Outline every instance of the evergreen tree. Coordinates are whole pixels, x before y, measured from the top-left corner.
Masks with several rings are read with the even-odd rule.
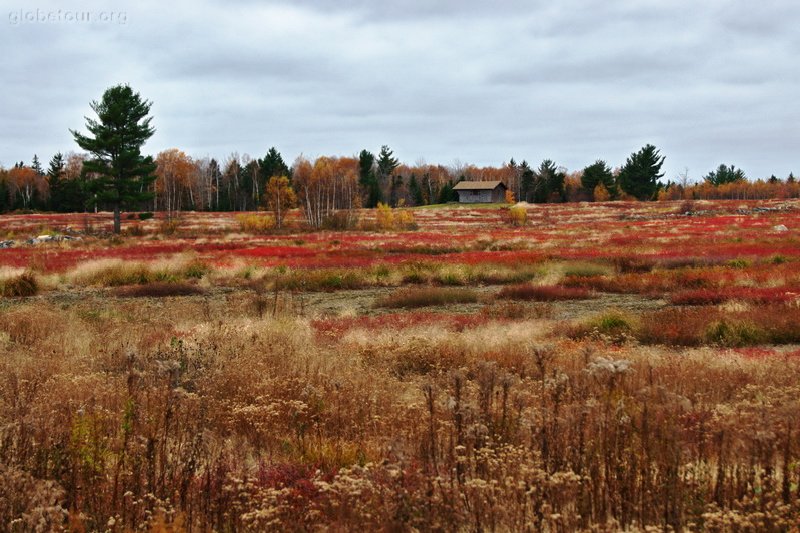
[[[521,194],[518,200],[528,202],[532,201],[533,194],[535,183],[535,176],[533,171],[530,167],[526,160],[523,160],[519,166],[521,184],[520,189]]]
[[[271,147],[264,158],[258,161],[260,169],[260,173],[263,181],[268,182],[270,178],[277,176],[286,176],[291,184],[291,170],[286,164],[281,155],[275,147]]]
[[[611,168],[602,160],[597,160],[596,162],[584,168],[581,178],[581,185],[584,190],[590,193],[594,192],[598,185],[602,184],[604,189],[611,195],[614,190],[614,177]]]
[[[454,185],[451,180],[443,186],[440,190],[438,198],[437,203],[444,204],[450,202],[457,201],[458,199],[457,193],[453,189]]]
[[[375,156],[370,152],[366,150],[362,150],[359,155],[359,183],[361,187],[365,207],[370,208],[376,207],[378,203],[383,201],[383,197],[381,191],[375,171]]]
[[[796,183],[795,182],[796,180],[792,172],[791,171],[789,175],[787,178],[786,182],[790,184]]]
[[[661,170],[665,157],[660,155],[659,151],[651,144],[647,144],[643,148],[629,156],[618,177],[618,184],[624,192],[633,196],[640,200],[653,200],[659,188],[658,180],[665,175]]]
[[[10,190],[8,185],[8,181],[7,172],[0,168],[0,212],[8,212],[11,208]]]
[[[563,201],[565,197],[565,191],[564,184],[566,176],[564,172],[557,167],[556,163],[548,159],[544,159],[535,173],[533,198],[535,203],[544,203],[550,201]]]
[[[704,176],[704,180],[710,184],[717,186],[746,180],[746,177],[744,173],[741,169],[736,169],[734,165],[727,166],[727,165],[721,163],[717,169]]]
[[[40,176],[44,176],[44,172],[39,159],[37,155],[35,153],[32,160],[31,168]]]
[[[389,177],[399,165],[398,159],[394,158],[392,150],[387,145],[382,145],[377,161],[378,173],[380,177],[385,179]]]
[[[60,211],[59,207],[62,200],[62,177],[65,165],[62,153],[58,152],[50,160],[47,174],[50,192],[49,208],[54,211]]]
[[[408,188],[409,195],[412,205],[417,206],[424,205],[424,198],[420,186],[414,173],[412,173],[410,177]]]
[[[392,191],[395,187],[393,176],[394,172],[399,165],[399,161],[393,157],[393,153],[388,146],[383,145],[377,159],[377,167],[378,185],[381,191],[385,190],[388,187],[390,191],[390,204],[391,200]]]
[[[403,186],[404,184],[402,176],[398,175],[390,176],[390,205],[394,207],[398,206],[401,198],[404,198],[403,191]]]
[[[154,182],[156,166],[151,156],[143,157],[140,150],[144,144],[154,133],[154,128],[150,125],[152,118],[148,116],[152,104],[126,85],[117,85],[106,90],[100,101],[93,101],[89,106],[97,114],[98,120],[86,117],[86,124],[91,136],[86,136],[76,131],[70,130],[78,145],[94,157],[84,163],[84,170],[98,175],[88,184],[97,201],[111,205],[114,215],[114,232],[119,233],[121,229],[121,209],[128,207],[135,207],[154,196],[148,187]]]
[[[222,173],[219,164],[215,158],[212,158],[209,163],[209,172],[210,180],[213,185],[212,211],[221,211],[221,196],[223,192],[221,189],[222,185],[221,181],[222,177]]]

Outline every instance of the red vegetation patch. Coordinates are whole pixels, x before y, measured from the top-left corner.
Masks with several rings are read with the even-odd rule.
[[[723,289],[703,289],[682,291],[671,295],[670,302],[675,305],[716,305],[732,300],[740,300],[759,304],[780,303],[800,299],[800,289],[790,289],[785,287],[765,288],[758,288],[731,287]]]

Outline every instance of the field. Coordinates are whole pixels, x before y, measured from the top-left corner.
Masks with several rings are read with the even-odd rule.
[[[15,242],[0,253],[0,531],[304,531],[308,530],[471,531],[790,531],[800,524],[800,202],[775,200],[529,205],[525,225],[512,226],[505,208],[453,206],[405,210],[402,229],[391,229],[365,209],[356,230],[311,232],[300,229],[300,213],[291,213],[286,231],[258,233],[258,214],[184,213],[174,220],[125,218],[123,236],[110,235],[110,214],[10,215],[0,218],[0,238]]]

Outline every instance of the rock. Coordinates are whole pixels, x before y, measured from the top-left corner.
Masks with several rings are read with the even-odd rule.
[[[0,249],[10,248],[14,246],[15,245],[15,241],[11,240],[3,240],[5,241],[0,241]]]
[[[779,232],[784,232],[788,231],[788,229],[785,225],[781,224],[773,227],[773,230]]]

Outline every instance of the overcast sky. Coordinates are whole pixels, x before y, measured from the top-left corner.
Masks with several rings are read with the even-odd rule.
[[[601,157],[616,167],[644,143],[653,143],[665,154],[668,179],[687,168],[695,180],[722,162],[738,165],[752,178],[800,172],[800,3],[790,1],[638,0],[559,1],[416,0],[392,3],[375,0],[302,1],[145,1],[113,3],[114,12],[100,2],[4,2],[0,41],[3,57],[0,91],[0,163],[7,166],[36,154],[45,162],[54,152],[76,150],[68,128],[82,128],[90,105],[110,85],[126,82],[152,102],[156,132],[144,149],[150,154],[175,146],[194,156],[225,157],[233,151],[261,156],[274,144],[290,162],[298,155],[350,155],[388,143],[403,162],[501,164],[511,157],[535,163],[547,157],[574,171]]]

